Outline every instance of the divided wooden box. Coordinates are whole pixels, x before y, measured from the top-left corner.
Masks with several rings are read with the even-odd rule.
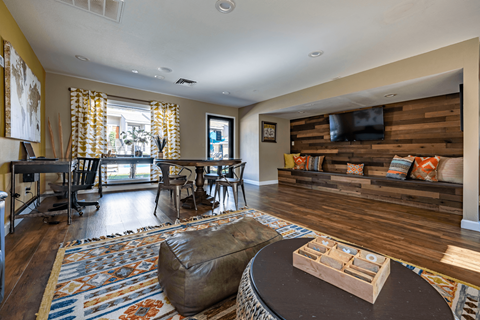
[[[382,288],[390,273],[390,259],[380,255],[350,246],[331,240],[323,238],[316,238],[300,248],[293,253],[293,266],[354,295],[373,304],[376,300]]]

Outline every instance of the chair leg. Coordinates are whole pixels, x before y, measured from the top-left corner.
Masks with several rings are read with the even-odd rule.
[[[197,212],[197,208],[195,196],[193,189],[193,186],[191,187],[192,191],[192,196],[194,204],[195,209]],[[188,189],[187,187],[187,191],[188,193]]]
[[[175,188],[174,193],[176,207],[177,215],[177,220],[179,220],[180,216],[180,197],[181,189],[177,188]]]
[[[245,205],[245,206],[249,206],[247,204],[245,191],[243,182],[241,185],[241,186],[244,199]]]
[[[232,185],[233,193],[235,204],[236,211],[238,211],[238,185],[237,183],[233,183]]]
[[[220,188],[218,183],[216,183],[215,186],[215,191],[213,196],[212,209],[212,214],[215,207],[215,205],[217,194],[218,194],[220,198],[219,188]]]
[[[154,214],[156,217],[156,212],[158,205],[159,196],[161,188],[160,183],[157,190],[156,200],[155,198],[155,205]]]
[[[227,191],[227,186],[223,186],[223,204],[225,204],[225,202]],[[224,206],[225,208],[225,205]]]

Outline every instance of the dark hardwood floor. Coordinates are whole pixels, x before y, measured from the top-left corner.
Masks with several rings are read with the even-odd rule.
[[[476,285],[480,287],[480,233],[460,229],[461,216],[334,194],[285,186],[258,186],[246,185],[247,198],[249,206],[336,237]],[[100,201],[102,208],[96,212],[94,207],[86,209],[81,218],[75,212],[71,226],[66,224],[66,217],[57,217],[60,223],[55,225],[44,224],[40,218],[24,219],[16,229],[16,233],[6,236],[6,288],[4,301],[0,306],[0,319],[34,319],[40,303],[60,243],[77,239],[98,237],[162,223],[175,220],[176,214],[167,192],[163,192],[156,218],[153,214],[155,189],[128,192],[106,193]],[[182,218],[210,212],[210,207],[200,206],[198,211],[181,209]],[[227,208],[233,209],[233,197],[229,196],[226,203]],[[96,193],[82,196],[91,200],[98,199]]]

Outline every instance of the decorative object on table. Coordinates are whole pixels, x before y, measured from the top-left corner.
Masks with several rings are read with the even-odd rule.
[[[294,156],[300,156],[300,153],[295,153],[297,154],[284,154],[284,167],[288,169],[292,169],[295,167]]]
[[[58,158],[57,156],[55,144],[53,133],[50,122],[49,117],[47,117],[48,127],[50,138],[51,145],[54,157],[57,158]]]
[[[180,113],[179,106],[175,104],[155,101],[150,102],[151,108],[151,132],[153,136],[157,135],[166,139],[167,143],[163,150],[162,149],[164,159],[169,159],[173,160],[181,158],[180,137]],[[151,166],[150,176],[150,180],[155,181],[159,180],[160,170],[155,166]],[[156,144],[152,142],[150,153],[152,156],[157,154],[159,151]],[[173,174],[178,174],[178,168],[172,166]]]
[[[223,186],[223,199],[225,204],[225,200],[227,193],[227,186],[232,188],[235,204],[235,209],[238,210],[238,187],[241,186],[245,204],[247,207],[246,195],[245,193],[243,176],[246,164],[246,162],[225,167],[220,173],[220,177],[215,181],[215,193],[213,199],[212,207],[212,211],[215,209],[217,193],[220,200],[220,186]],[[235,178],[229,178],[225,176],[224,172],[233,172]],[[240,172],[239,172],[238,176],[236,171],[238,168]]]
[[[437,169],[441,156],[437,156],[433,157],[415,157],[413,167],[409,178],[427,181],[434,181],[434,182],[438,181],[437,176]]]
[[[305,169],[307,171],[314,171],[323,172],[323,168],[322,167],[325,156],[306,156]]]
[[[406,180],[409,171],[415,158],[414,156],[410,156],[406,157],[403,158],[396,155],[395,155],[393,159],[387,172],[386,177],[396,179],[402,180]]]
[[[382,288],[390,273],[390,259],[368,251],[359,249],[333,241],[329,241],[325,242],[325,239],[319,238],[313,240],[297,250],[293,254],[293,266],[302,270],[360,298],[373,304],[377,298]]]
[[[456,183],[463,184],[463,157],[455,158],[444,157],[440,157],[440,160],[437,169],[438,176],[438,181]]]
[[[158,261],[158,278],[160,286],[164,289],[169,300],[182,316],[192,316],[237,292],[243,271],[253,256],[261,249],[271,243],[282,240],[282,236],[275,231],[250,217],[245,217],[233,222],[224,224],[218,227],[182,233],[169,238],[161,244]]]
[[[85,312],[93,316],[101,314],[104,318],[117,319],[133,315],[142,308],[149,308],[148,313],[150,319],[157,318],[176,319],[181,317],[169,302],[157,279],[158,248],[169,236],[187,231],[198,230],[214,227],[248,216],[253,218],[281,234],[285,238],[311,238],[328,236],[288,221],[254,209],[247,209],[242,211],[213,216],[195,217],[173,226],[168,224],[156,229],[144,228],[138,229],[138,234],[131,231],[125,231],[125,236],[118,234],[87,239],[75,240],[64,243],[58,251],[37,317],[38,320],[47,320],[50,314],[57,314],[60,310],[68,319],[76,320],[85,319]],[[458,319],[470,319],[462,317],[463,313],[475,319],[480,316],[478,309],[471,307],[471,303],[479,305],[466,297],[480,297],[480,288],[460,282],[425,269],[402,263],[439,291]],[[235,319],[235,301],[227,300],[219,304],[211,314],[208,310],[199,314],[198,319],[206,319],[213,314],[218,314],[218,310],[224,310],[223,318],[219,316],[218,320]],[[127,265],[111,265],[103,263],[96,269],[91,269],[87,263],[92,259],[99,259],[103,262],[110,262],[120,259],[131,252],[131,262]],[[77,274],[71,275],[72,268],[76,268]],[[118,299],[108,301],[113,294]],[[113,246],[117,251],[110,251]],[[140,291],[144,295],[137,295]],[[135,295],[136,299],[131,299]]]
[[[13,138],[37,142],[41,142],[41,83],[32,71],[12,46],[10,42],[4,41],[5,63],[5,137]]]
[[[103,154],[102,152],[101,158],[116,158],[116,154],[113,153],[112,150],[109,150],[107,154]]]
[[[143,150],[145,143],[148,143],[148,139],[151,137],[151,133],[143,129],[137,129],[133,126],[132,131],[126,131],[128,132],[122,131],[121,133],[123,141],[126,145],[132,146],[132,153],[136,157],[143,157]]]
[[[158,159],[163,159],[164,157],[163,151],[167,143],[167,139],[165,137],[163,138],[159,138],[161,137],[157,135],[153,137],[153,139],[158,151]]]
[[[294,169],[297,170],[305,170],[305,168],[306,156],[293,156],[294,161],[295,165]]]
[[[271,142],[276,143],[276,131],[277,123],[262,121],[262,127],[261,125],[262,131],[262,142]]]
[[[347,163],[347,170],[346,174],[359,175],[364,175],[364,164],[355,164]]]

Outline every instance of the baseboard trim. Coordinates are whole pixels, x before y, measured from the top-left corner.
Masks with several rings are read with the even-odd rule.
[[[470,230],[480,232],[480,222],[478,221],[474,221],[463,219],[462,218],[461,224],[461,228]]]
[[[268,185],[278,184],[278,180],[277,180],[259,181],[247,179],[244,179],[244,181],[245,183],[259,186]]]

